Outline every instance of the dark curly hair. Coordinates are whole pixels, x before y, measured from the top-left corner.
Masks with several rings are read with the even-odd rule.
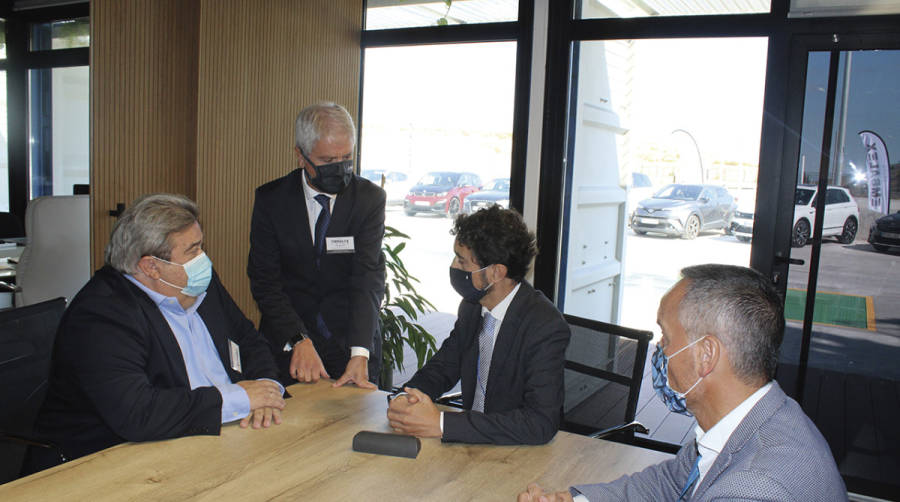
[[[507,277],[520,282],[524,279],[532,260],[538,253],[534,232],[529,231],[520,214],[514,210],[504,209],[497,204],[468,215],[459,215],[450,233],[456,236],[457,243],[470,248],[478,265],[483,267],[494,264],[501,264],[507,266]]]

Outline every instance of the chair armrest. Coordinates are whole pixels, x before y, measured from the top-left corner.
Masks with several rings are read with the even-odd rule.
[[[648,435],[649,431],[642,423],[633,420],[632,422],[602,430],[589,435],[589,437],[600,439],[603,439],[615,434],[626,432],[632,433],[636,432]]]
[[[0,292],[12,292],[17,293],[21,292],[21,287],[13,284],[8,283],[4,281],[0,281]]]
[[[448,394],[441,397],[434,402],[437,404],[456,408],[463,409],[462,398],[462,392],[455,392],[457,393]]]

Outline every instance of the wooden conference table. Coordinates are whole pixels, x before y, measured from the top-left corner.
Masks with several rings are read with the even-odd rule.
[[[417,459],[410,459],[353,452],[351,445],[354,434],[361,430],[388,432],[385,393],[349,387],[332,389],[330,380],[312,384],[296,384],[287,389],[294,397],[288,400],[281,425],[259,430],[241,429],[235,424],[223,426],[221,436],[195,436],[163,441],[123,444],[0,486],[0,501],[20,500],[333,500],[364,501],[401,500],[512,500],[529,482],[536,481],[547,488],[564,489],[574,482],[605,482],[671,457],[663,453],[561,432],[549,444],[541,446],[499,446],[444,444],[435,439],[424,439]]]

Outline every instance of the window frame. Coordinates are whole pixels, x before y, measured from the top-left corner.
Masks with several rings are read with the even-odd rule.
[[[516,64],[510,176],[510,207],[524,214],[526,146],[528,131],[529,105],[532,73],[532,50],[534,31],[534,0],[519,0],[518,21],[505,22],[370,30],[363,29],[361,35],[360,81],[359,92],[359,124],[363,122],[364,57],[366,48],[422,45],[516,41]],[[368,1],[363,2],[363,28]]]
[[[7,2],[0,10],[0,16],[6,20],[7,59],[0,61],[0,70],[6,71],[7,77],[8,164],[9,188],[9,210],[23,221],[29,197],[28,126],[28,74],[29,70],[86,66],[90,64],[90,47],[31,51],[29,47],[29,25],[33,23],[43,23],[68,19],[90,17],[90,4],[86,2],[43,8],[16,10]]]

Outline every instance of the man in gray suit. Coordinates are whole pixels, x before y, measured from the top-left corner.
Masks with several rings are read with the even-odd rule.
[[[723,265],[699,265],[682,270],[683,278],[661,300],[657,320],[663,335],[652,358],[654,388],[670,410],[697,417],[696,440],[684,446],[674,458],[606,484],[575,485],[567,491],[546,494],[534,483],[518,496],[518,502],[626,500],[630,501],[721,500],[821,501],[847,500],[847,493],[827,443],[797,403],[785,394],[773,379],[784,327],[782,300],[768,279],[748,268]]]

